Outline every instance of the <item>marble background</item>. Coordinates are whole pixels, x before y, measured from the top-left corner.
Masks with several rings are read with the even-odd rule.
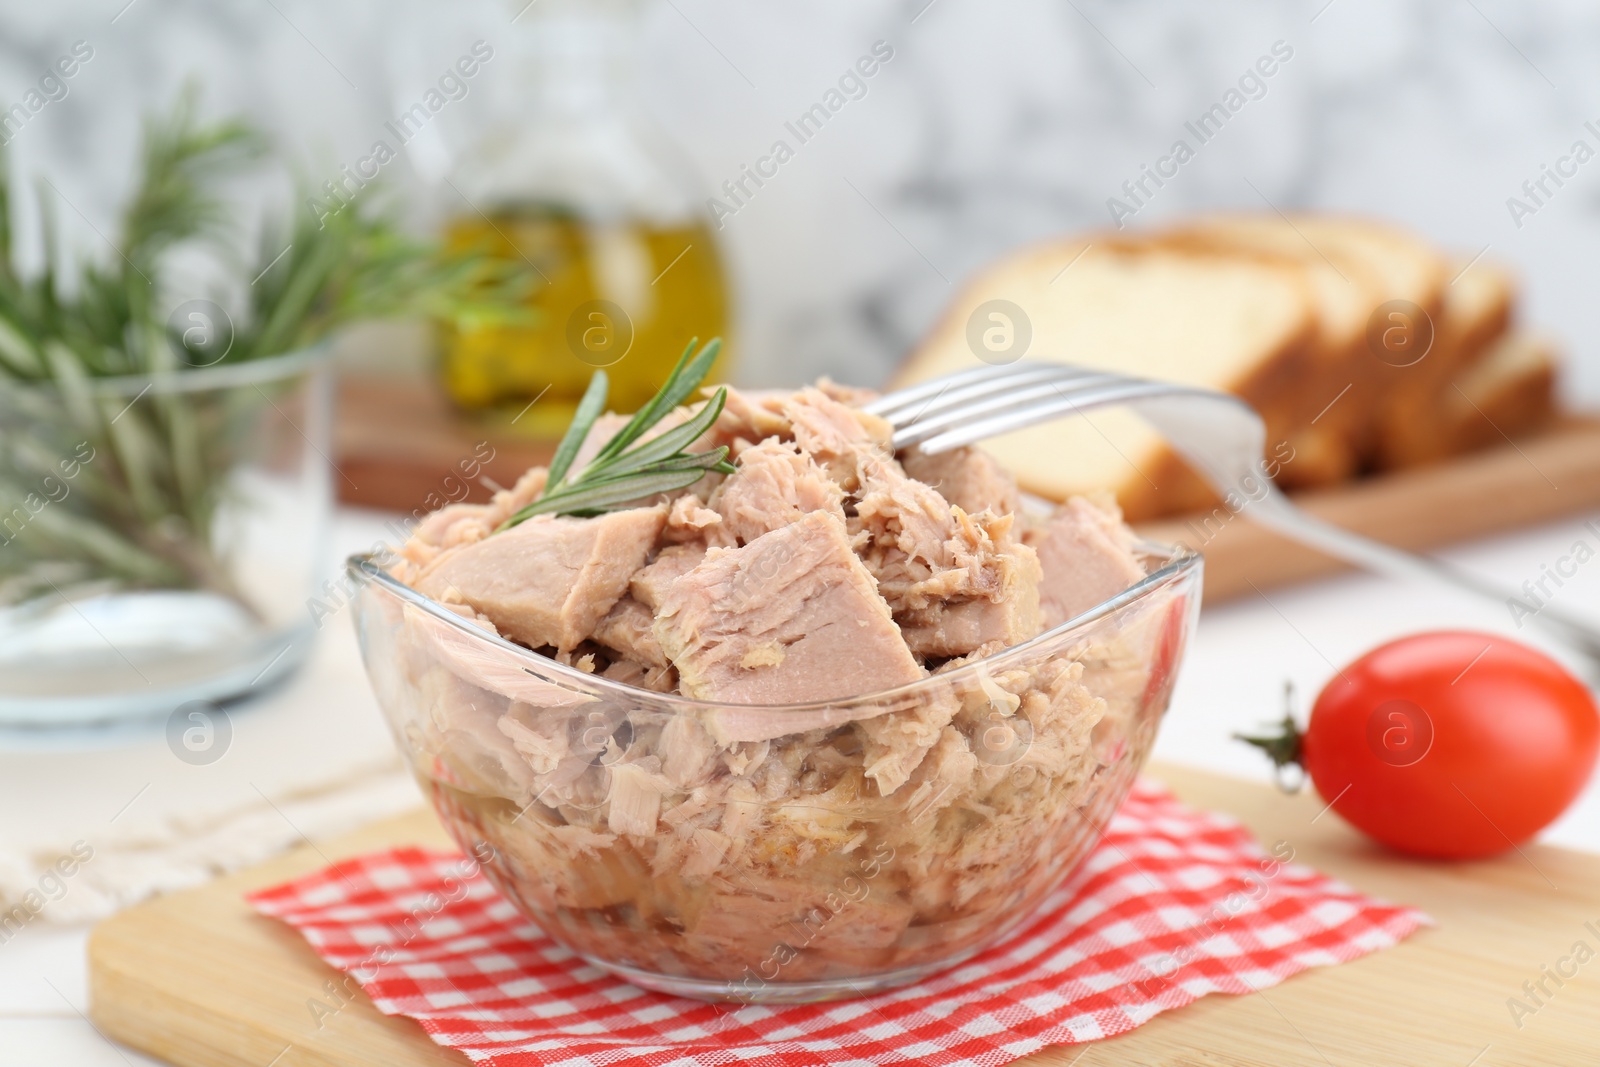
[[[1518,227],[1505,202],[1571,146],[1600,115],[1600,7],[1580,0],[1310,0],[1306,2],[1139,0],[832,0],[804,5],[703,0],[653,0],[646,9],[642,78],[649,106],[713,187],[738,173],[878,39],[891,43],[895,58],[720,231],[740,296],[741,379],[758,382],[828,373],[852,382],[880,381],[966,275],[1000,252],[1040,236],[1109,224],[1106,202],[1279,40],[1294,53],[1250,103],[1130,220],[1137,227],[1208,207],[1354,210],[1396,218],[1469,256],[1481,251],[1520,270],[1526,283],[1523,319],[1560,337],[1572,354],[1569,395],[1600,406],[1600,303],[1593,294],[1600,227],[1600,162],[1590,163]],[[74,249],[98,255],[128,181],[138,114],[168,100],[187,77],[204,81],[210,110],[244,109],[272,131],[289,156],[313,171],[362,155],[378,128],[479,37],[514,45],[518,0],[230,0],[81,0],[8,5],[0,15],[0,98],[8,107],[77,39],[95,48],[64,99],[40,111],[13,141],[13,166],[59,173],[64,229]],[[440,113],[437,138],[390,168],[419,205],[438,204],[429,179],[514,85],[514,63],[486,67],[472,96]]]

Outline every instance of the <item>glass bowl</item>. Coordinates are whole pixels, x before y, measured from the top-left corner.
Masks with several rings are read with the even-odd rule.
[[[430,803],[460,847],[482,858],[488,878],[542,931],[586,960],[646,989],[705,999],[792,1003],[863,995],[919,980],[1000,941],[1026,919],[1092,850],[1151,750],[1200,601],[1202,559],[1186,551],[1145,543],[1146,578],[1122,594],[1026,643],[901,687],[844,701],[782,706],[716,704],[642,690],[600,678],[503,640],[395,580],[370,556],[351,557],[361,649],[380,704]]]
[[[316,628],[311,604],[325,575],[333,495],[331,462],[332,376],[327,344],[267,358],[135,376],[7,384],[0,392],[0,725],[49,730],[135,717],[172,715],[192,702],[217,702],[263,690],[292,673],[308,653]]]

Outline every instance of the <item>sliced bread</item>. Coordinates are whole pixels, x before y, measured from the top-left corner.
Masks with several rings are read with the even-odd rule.
[[[1447,261],[1427,240],[1407,230],[1375,220],[1329,215],[1296,215],[1288,221],[1321,254],[1346,256],[1367,265],[1380,282],[1379,304],[1370,311],[1364,357],[1377,383],[1362,451],[1368,464],[1380,467],[1400,465],[1413,427],[1449,380],[1450,359],[1443,357],[1441,318],[1449,275]],[[1433,344],[1419,358],[1416,347],[1427,331]]]
[[[1341,248],[1319,250],[1287,220],[1277,215],[1210,215],[1167,232],[1163,239],[1180,245],[1242,255],[1292,260],[1306,272],[1316,301],[1318,336],[1305,378],[1298,384],[1297,424],[1290,438],[1295,457],[1278,475],[1278,484],[1293,490],[1345,481],[1358,470],[1378,387],[1378,375],[1366,351],[1366,328],[1371,311],[1383,300],[1381,278],[1369,263]]]
[[[1380,459],[1383,467],[1393,469],[1410,467],[1447,458],[1458,450],[1455,429],[1461,416],[1461,397],[1454,387],[1467,379],[1506,335],[1512,319],[1516,285],[1508,269],[1482,259],[1473,263],[1451,263],[1451,280],[1445,287],[1435,350],[1428,358],[1436,360],[1437,393],[1413,412],[1413,417],[1392,427]]]
[[[1512,331],[1489,344],[1487,352],[1452,387],[1443,398],[1444,424],[1441,429],[1452,455],[1505,443],[1506,439],[1526,436],[1548,426],[1557,415],[1556,390],[1559,360],[1554,346],[1545,338]]]
[[[1269,443],[1288,439],[1297,419],[1295,382],[1305,375],[1318,334],[1314,297],[1304,271],[1291,264],[1109,235],[1039,244],[1011,254],[977,274],[896,374],[891,386],[906,385],[963,369],[1021,358],[1069,363],[1230,391],[1258,408],[1268,425]],[[1014,472],[1025,489],[1056,500],[1099,489],[1112,490],[1129,519],[1140,520],[1208,505],[1215,496],[1171,451],[1156,431],[1128,410],[1103,409],[991,440],[985,445]],[[1031,339],[1022,351],[1020,324],[1004,322],[1008,308],[990,301],[1003,301],[1022,312]],[[986,344],[985,331],[992,323],[1001,350]]]

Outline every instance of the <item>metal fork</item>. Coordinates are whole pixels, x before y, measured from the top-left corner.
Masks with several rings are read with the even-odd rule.
[[[893,424],[896,449],[916,445],[925,453],[938,453],[1035,424],[1105,406],[1126,405],[1148,420],[1222,497],[1233,491],[1248,500],[1240,511],[1262,525],[1343,560],[1381,574],[1442,584],[1506,604],[1521,598],[1517,591],[1439,561],[1395,548],[1324,521],[1297,508],[1260,470],[1267,436],[1260,416],[1239,398],[1220,392],[1076,367],[1020,361],[1005,367],[987,366],[958,372],[884,395],[864,407]],[[1600,628],[1546,607],[1530,617],[1548,631],[1600,666]],[[1260,486],[1253,496],[1239,491],[1246,486]]]

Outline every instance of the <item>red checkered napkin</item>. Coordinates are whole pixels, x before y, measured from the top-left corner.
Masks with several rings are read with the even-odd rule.
[[[1332,965],[1395,944],[1429,919],[1418,911],[1380,903],[1291,860],[1286,842],[1264,851],[1236,822],[1186,807],[1159,785],[1141,782],[1111,823],[1098,849],[1032,920],[1004,942],[957,968],[912,987],[853,1001],[791,1006],[712,1004],[641,991],[576,958],[523,918],[459,855],[410,848],[365,855],[251,896],[256,910],[294,925],[328,964],[352,974],[383,1012],[411,1016],[438,1042],[492,1067],[593,1064],[659,1067],[745,1063],[769,1067],[836,1064],[1002,1065],[1046,1046],[1090,1041],[1126,1032],[1160,1013],[1214,992],[1241,994],[1274,985],[1309,967]]]

